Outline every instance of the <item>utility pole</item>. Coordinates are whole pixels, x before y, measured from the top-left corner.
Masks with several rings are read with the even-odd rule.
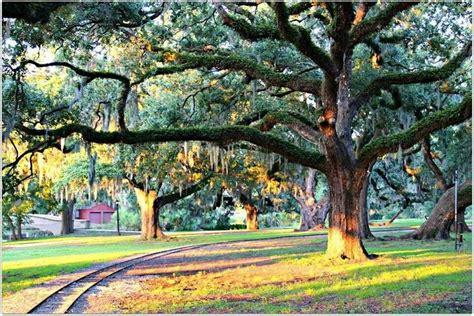
[[[461,250],[462,240],[462,236],[460,235],[458,219],[458,173],[456,169],[455,173],[454,180],[455,191],[454,189],[454,216],[455,244],[455,251],[459,251]]]
[[[116,215],[116,221],[117,231],[117,235],[119,236],[121,235],[120,231],[120,227],[119,212],[119,201],[117,200],[115,201]]]

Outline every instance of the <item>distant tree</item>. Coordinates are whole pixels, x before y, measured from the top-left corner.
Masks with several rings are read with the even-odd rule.
[[[443,193],[427,221],[415,232],[407,236],[409,236],[415,239],[449,239],[449,232],[455,218],[454,201],[454,187],[452,187]],[[472,179],[469,179],[459,186],[458,201],[458,208],[463,212],[466,207],[472,204]]]

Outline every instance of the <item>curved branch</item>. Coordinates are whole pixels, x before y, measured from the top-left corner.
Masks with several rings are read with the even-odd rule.
[[[144,75],[138,80],[130,85],[136,85],[154,76],[170,74],[184,71],[188,69],[194,69],[203,67],[210,68],[227,69],[237,71],[241,71],[253,78],[261,80],[267,84],[272,86],[285,87],[295,91],[306,92],[318,95],[320,94],[321,80],[307,79],[299,75],[291,74],[284,74],[258,63],[252,59],[235,54],[199,54],[189,53],[167,52],[176,55],[177,64],[169,66],[162,67],[155,69]]]
[[[276,16],[278,29],[281,36],[283,38],[294,45],[301,53],[309,58],[317,65],[328,75],[333,78],[337,77],[337,72],[329,54],[321,48],[315,45],[311,39],[309,31],[302,27],[295,25],[291,25],[288,20],[289,16],[289,11],[284,2],[276,2],[271,4]]]
[[[422,144],[423,148],[423,154],[425,162],[434,174],[436,179],[437,179],[439,187],[443,192],[447,190],[449,188],[443,174],[441,170],[436,164],[432,156],[430,138],[426,136],[423,140]]]
[[[472,110],[471,108],[472,98],[471,94],[465,96],[459,105],[441,110],[427,116],[419,120],[409,128],[401,132],[390,135],[380,137],[370,142],[362,150],[358,160],[358,164],[363,167],[367,165],[381,155],[391,152],[396,152],[400,146],[404,149],[410,148],[421,140],[435,131],[439,130],[448,126],[460,123],[466,120],[472,116]]]
[[[277,29],[271,24],[263,24],[258,26],[254,26],[248,22],[243,18],[228,14],[223,5],[219,4],[217,7],[217,11],[222,19],[224,25],[228,26],[238,33],[242,38],[251,41],[257,41],[267,39],[282,39]]]
[[[154,206],[158,208],[160,208],[164,206],[165,205],[175,202],[201,190],[202,189],[208,184],[210,179],[211,179],[211,176],[207,176],[198,182],[184,189],[179,192],[176,192],[162,196],[158,197],[154,202]]]
[[[363,42],[367,38],[374,33],[379,31],[388,25],[397,14],[417,4],[417,2],[396,2],[389,4],[387,8],[382,11],[377,15],[371,18],[364,20],[353,27],[350,33],[350,46],[354,46],[357,44]]]
[[[419,83],[428,83],[446,79],[450,76],[461,66],[465,59],[471,56],[472,43],[468,43],[456,56],[441,67],[428,70],[424,70],[405,73],[390,73],[375,79],[350,103],[355,106],[359,107],[379,91],[392,85],[399,85]]]
[[[281,139],[271,134],[266,134],[253,127],[241,126],[207,127],[180,128],[158,129],[153,129],[138,131],[121,131],[109,132],[97,131],[87,126],[78,124],[71,124],[60,128],[48,131],[28,128],[22,125],[17,126],[17,129],[27,134],[34,136],[42,136],[49,135],[53,137],[62,137],[64,138],[73,134],[80,134],[85,141],[96,143],[109,144],[122,143],[126,144],[159,143],[177,141],[187,141],[196,140],[212,142],[229,143],[241,141],[247,141],[281,155],[287,158],[289,162],[297,163],[325,172],[325,156],[315,151],[306,150],[299,147],[290,142]]]
[[[275,112],[271,112],[266,114],[261,121],[255,126],[264,132],[271,130],[275,125],[280,124],[285,126],[290,129],[294,131],[307,140],[313,143],[319,143],[319,139],[320,135],[318,127],[305,117],[297,113],[289,111],[277,111]]]
[[[20,68],[26,65],[31,64],[39,68],[48,67],[65,67],[70,69],[79,75],[89,78],[88,83],[97,78],[104,79],[110,79],[117,80],[125,84],[129,84],[130,80],[126,77],[122,75],[114,73],[108,72],[90,71],[82,69],[74,65],[67,62],[54,62],[42,64],[32,60],[28,60],[20,63]]]

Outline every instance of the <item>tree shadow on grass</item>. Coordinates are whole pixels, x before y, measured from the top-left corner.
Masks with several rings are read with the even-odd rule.
[[[461,279],[469,275],[467,271],[450,273],[440,273],[419,278],[415,280],[399,280],[395,282],[388,281],[379,285],[372,285],[367,288],[355,286],[349,289],[343,289],[331,288],[329,283],[319,281],[308,283],[291,290],[284,289],[286,284],[275,283],[266,291],[259,290],[257,295],[253,296],[252,302],[235,302],[231,300],[226,300],[225,296],[206,302],[192,304],[175,310],[174,312],[197,312],[204,313],[208,312],[217,313],[221,312],[232,313],[238,312],[243,313],[260,313],[264,312],[281,313],[398,313],[430,312],[439,313],[470,313],[472,309],[472,293],[463,297],[461,302],[458,297],[455,301],[452,297],[462,291],[454,289],[445,290],[446,295],[441,295],[443,286],[453,279]],[[275,291],[274,287],[279,287],[281,291]],[[286,299],[278,299],[285,296],[290,297]],[[430,288],[434,283],[438,287]],[[434,308],[439,305],[438,311]]]
[[[160,272],[152,273],[154,272],[140,272],[140,270],[131,274],[119,275],[115,277],[121,280],[130,279],[147,276],[160,277],[188,276],[195,275],[201,273],[216,273],[231,269],[250,267],[251,266],[257,267],[261,267],[275,263],[275,260],[271,259],[256,261],[247,263],[229,264],[221,266],[216,267],[202,268],[187,269],[174,271]]]

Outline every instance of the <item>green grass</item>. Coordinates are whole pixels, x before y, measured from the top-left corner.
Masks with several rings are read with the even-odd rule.
[[[462,253],[453,252],[453,241],[366,241],[369,252],[380,254],[379,259],[362,262],[331,262],[324,257],[325,241],[321,239],[299,240],[295,244],[285,245],[272,244],[257,249],[247,248],[225,249],[197,253],[195,261],[188,255],[190,263],[179,263],[174,273],[140,280],[142,290],[133,294],[132,300],[120,290],[129,286],[126,280],[117,280],[109,285],[105,296],[94,297],[95,309],[86,311],[91,313],[124,311],[134,313],[460,313],[469,313],[471,309],[472,284],[471,265],[471,234],[466,234],[465,248]],[[211,262],[218,263],[223,261],[231,263],[240,260],[269,260],[259,267],[251,264],[236,264],[224,270],[212,272],[202,270]],[[161,267],[157,267],[150,274],[159,274]],[[188,272],[196,268],[194,275]],[[205,262],[198,261],[204,257]]]
[[[132,312],[178,312],[207,313],[246,312],[257,313],[322,312],[326,313],[343,312],[372,312],[429,313],[466,311],[466,304],[456,307],[459,302],[470,301],[472,280],[471,271],[471,234],[465,234],[465,250],[460,254],[453,252],[453,241],[375,241],[365,242],[368,252],[381,255],[378,259],[360,263],[344,263],[335,265],[324,258],[325,239],[313,239],[311,248],[303,244],[292,247],[272,247],[261,249],[243,249],[238,251],[213,254],[215,261],[268,257],[275,259],[276,263],[261,268],[249,267],[239,267],[217,274],[199,274],[185,277],[173,276],[160,278],[155,282],[171,282],[165,286],[153,283],[149,285],[154,291],[144,294],[131,302],[123,302],[121,306]],[[61,275],[96,264],[127,256],[194,244],[311,234],[315,233],[295,233],[290,230],[270,230],[259,232],[243,232],[200,234],[177,233],[172,241],[141,242],[137,236],[78,236],[56,237],[3,243],[3,295],[8,296],[19,290],[33,286]],[[190,285],[197,290],[183,293],[183,288]],[[396,225],[416,225],[412,222],[404,220]]]
[[[210,284],[200,287],[203,291],[202,296],[197,292],[195,297],[188,297],[186,301],[180,304],[178,299],[171,308],[157,305],[156,309],[164,312],[205,313],[235,312],[254,313],[288,313],[292,312],[307,313],[321,312],[328,313],[346,312],[367,313],[372,307],[374,312],[407,313],[436,313],[469,312],[468,306],[461,306],[459,311],[453,302],[470,302],[472,293],[470,291],[472,282],[471,269],[471,235],[467,234],[466,249],[461,255],[452,251],[453,243],[449,241],[440,241],[422,242],[409,240],[403,241],[376,241],[367,243],[369,252],[381,255],[377,260],[360,263],[349,263],[335,266],[323,258],[324,242],[318,241],[321,251],[314,253],[305,253],[304,249],[295,248],[287,253],[282,252],[278,270],[280,280],[257,286],[234,286],[230,288],[214,287]],[[260,256],[274,256],[279,252],[273,249],[259,252]],[[225,299],[232,296],[246,297],[249,301],[237,302]],[[221,297],[222,299],[203,303],[202,297]],[[290,282],[299,275],[303,279],[299,282]],[[249,252],[241,255],[245,257],[253,255]],[[192,280],[195,287],[199,287],[196,280]],[[232,271],[231,274],[236,275],[238,271]],[[243,278],[247,271],[242,271]],[[256,283],[262,281],[257,278]]]
[[[138,236],[82,236],[71,235],[64,237],[51,237],[3,243],[2,285],[3,295],[8,295],[19,290],[44,282],[65,273],[70,273],[94,264],[106,262],[123,257],[167,249],[185,245],[251,239],[256,239],[292,235],[296,234],[290,230],[270,230],[263,232],[247,232],[200,234],[178,233],[172,235],[176,238],[170,241],[140,241]],[[301,235],[312,233],[297,233]]]

